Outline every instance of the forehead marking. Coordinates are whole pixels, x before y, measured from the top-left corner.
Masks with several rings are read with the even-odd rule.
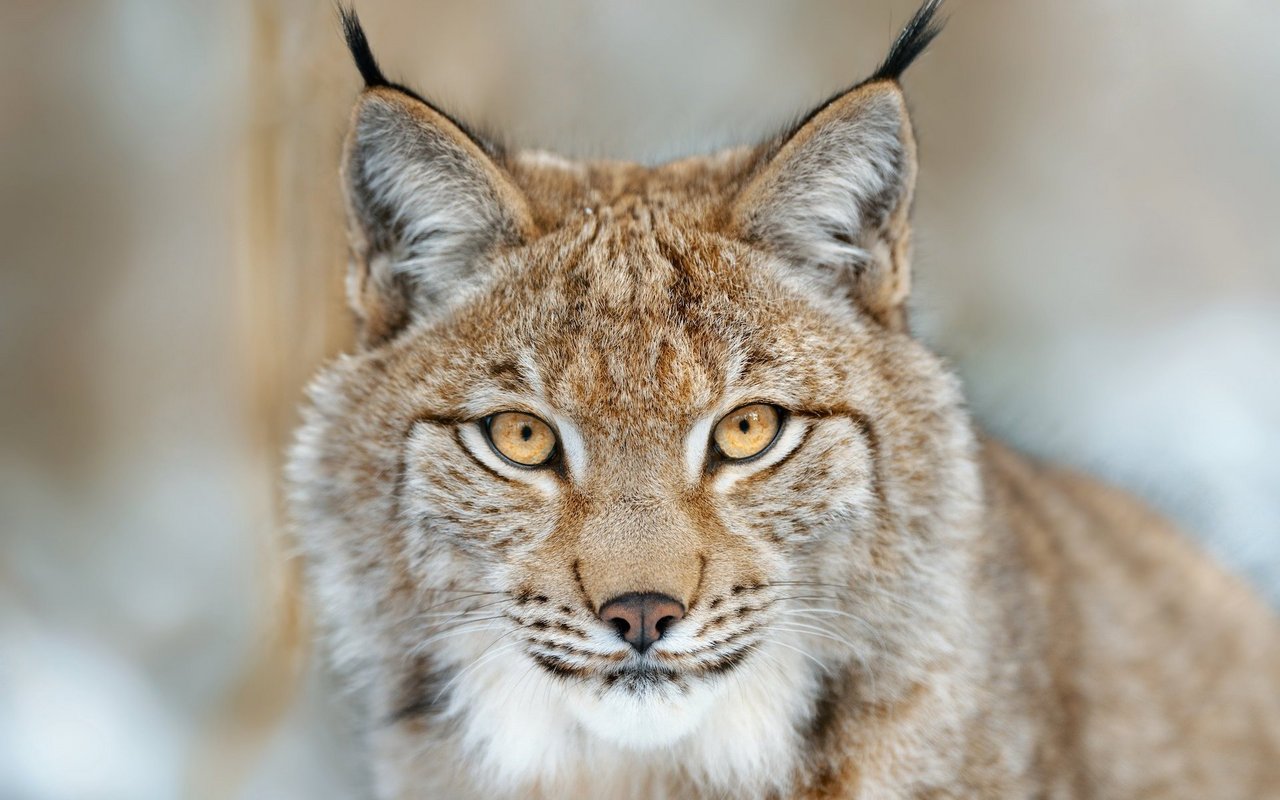
[[[488,372],[490,377],[497,383],[502,390],[515,393],[529,390],[528,382],[519,364],[511,360],[503,360],[490,365]]]
[[[538,370],[534,359],[531,353],[526,351],[521,353],[517,358],[517,363],[532,392],[545,404],[545,385]]]

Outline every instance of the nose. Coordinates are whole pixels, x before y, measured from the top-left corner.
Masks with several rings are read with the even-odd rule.
[[[685,609],[681,603],[667,595],[649,592],[625,594],[615,598],[604,605],[599,612],[600,619],[613,626],[621,638],[628,642],[638,653],[643,653],[668,630],[670,626],[682,619]]]

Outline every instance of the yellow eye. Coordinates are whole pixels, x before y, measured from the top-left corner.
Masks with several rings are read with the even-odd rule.
[[[554,453],[557,440],[551,427],[537,417],[519,412],[501,412],[489,418],[487,429],[489,438],[493,446],[502,456],[521,466],[539,466],[547,462]]]
[[[767,404],[752,404],[734,410],[719,421],[714,429],[713,436],[716,445],[726,458],[736,460],[749,458],[763,452],[775,439],[780,427],[780,415],[777,407]]]

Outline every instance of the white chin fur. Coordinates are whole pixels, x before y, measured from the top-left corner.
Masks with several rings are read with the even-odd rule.
[[[666,684],[639,692],[615,689],[599,694],[591,690],[569,693],[570,701],[567,705],[573,715],[586,731],[622,748],[633,750],[650,750],[673,744],[693,731],[704,718],[713,704],[723,692],[723,684],[698,681],[683,692],[673,685]]]
[[[722,679],[690,680],[686,689],[663,683],[636,695],[619,687],[601,694],[599,684],[576,685],[543,673],[513,648],[470,672],[455,685],[452,710],[462,736],[463,762],[470,765],[469,774],[483,797],[527,797],[535,786],[545,795],[635,798],[664,795],[641,792],[639,786],[660,786],[676,772],[728,797],[753,798],[779,791],[789,779],[797,753],[797,724],[804,720],[817,686],[813,671],[796,650],[765,648]]]

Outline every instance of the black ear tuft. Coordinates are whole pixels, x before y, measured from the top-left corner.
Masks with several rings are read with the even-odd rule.
[[[378,65],[354,8],[339,6],[338,10],[345,40],[354,61],[367,87],[390,86]]]
[[[339,4],[337,8],[344,37],[355,64],[368,88],[385,87],[406,95],[427,106],[456,126],[490,156],[501,156],[503,149],[496,139],[485,136],[412,89],[400,83],[388,80],[379,66],[357,15],[352,7]]]
[[[869,80],[898,80],[902,74],[942,30],[946,20],[935,20],[935,16],[944,0],[926,0],[901,32],[883,62]]]

